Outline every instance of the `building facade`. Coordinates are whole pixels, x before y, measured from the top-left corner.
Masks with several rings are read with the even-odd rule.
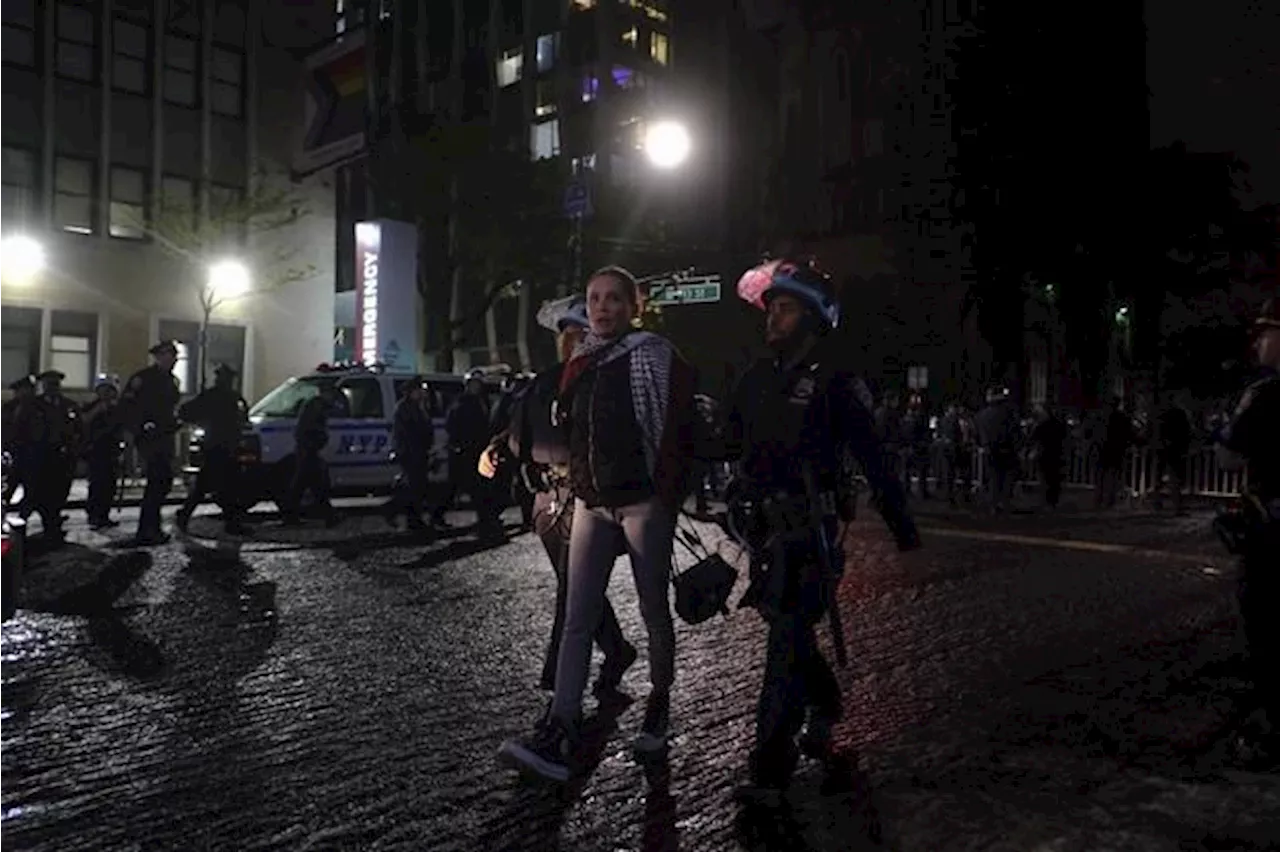
[[[307,32],[296,14],[282,27],[278,8],[245,0],[20,0],[3,6],[3,232],[7,246],[19,235],[43,248],[44,269],[18,280],[7,266],[3,290],[3,381],[51,367],[62,370],[71,391],[87,389],[100,372],[125,376],[147,363],[147,348],[161,338],[181,342],[183,357],[175,372],[185,393],[198,390],[201,331],[209,301],[206,367],[226,362],[241,372],[243,393],[251,399],[330,356],[332,349],[332,195],[317,182],[294,184],[284,176],[302,114],[300,69],[290,50],[263,32]],[[210,264],[229,260],[248,272],[249,289],[207,298]],[[265,231],[245,211],[267,198],[281,199],[290,209],[265,211],[275,222]],[[288,274],[274,266],[287,258]]]

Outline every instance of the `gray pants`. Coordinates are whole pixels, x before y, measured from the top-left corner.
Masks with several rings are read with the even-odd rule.
[[[656,498],[645,502],[618,508],[589,508],[580,500],[575,501],[568,561],[568,592],[564,630],[560,645],[554,697],[550,715],[571,723],[578,719],[588,678],[593,640],[603,617],[607,588],[618,549],[619,535],[624,539],[631,562],[642,615],[647,627],[652,688],[657,692],[670,691],[674,678],[675,639],[668,589],[675,520],[670,511]]]

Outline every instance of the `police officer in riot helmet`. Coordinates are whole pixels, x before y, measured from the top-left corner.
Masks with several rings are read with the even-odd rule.
[[[915,524],[908,513],[902,485],[885,466],[872,415],[856,377],[834,365],[828,334],[839,322],[839,309],[829,279],[811,263],[782,260],[768,262],[746,273],[737,285],[740,297],[766,312],[765,340],[774,356],[756,364],[743,375],[729,402],[724,455],[738,461],[738,475],[730,496],[730,527],[751,552],[751,584],[740,606],[756,607],[769,625],[765,678],[759,702],[755,748],[750,759],[750,782],[739,790],[739,798],[751,804],[780,805],[801,751],[831,767],[839,763],[831,748],[831,732],[843,709],[838,684],[815,640],[815,624],[827,613],[840,660],[844,654],[834,593],[842,568],[839,524],[851,518],[852,485],[841,473],[844,452],[855,456],[877,495],[876,503],[902,550],[920,546]],[[796,747],[807,714],[808,726]]]
[[[400,517],[405,516],[410,531],[427,533],[431,528],[423,519],[429,489],[430,451],[434,438],[434,426],[426,401],[429,390],[424,379],[415,376],[405,384],[393,415],[392,441],[396,460],[401,469],[401,475],[397,483],[395,496],[384,507],[384,517],[389,524],[396,526]]]
[[[177,360],[178,349],[175,342],[166,340],[155,345],[149,351],[154,360],[153,364],[134,374],[127,383],[121,396],[120,413],[126,432],[130,434],[143,467],[146,479],[135,543],[141,546],[163,544],[170,539],[161,529],[161,509],[173,483],[174,436],[178,427],[176,410],[180,397],[178,382],[172,371]]]
[[[327,529],[340,523],[340,518],[330,501],[330,484],[328,466],[322,454],[329,441],[328,418],[340,406],[341,394],[335,383],[321,383],[319,394],[305,401],[301,407],[295,427],[295,445],[294,470],[285,505],[280,506],[285,526],[300,525],[304,497],[309,492],[312,496],[316,510],[322,514]]]
[[[122,436],[122,426],[118,416],[119,393],[114,378],[103,374],[96,379],[94,387],[95,399],[86,405],[82,413],[86,439],[85,453],[88,471],[88,493],[86,505],[90,529],[99,530],[118,526],[117,522],[110,519],[110,513],[117,484]]]
[[[1228,424],[1221,430],[1217,452],[1220,466],[1247,470],[1248,492],[1244,495],[1243,534],[1236,550],[1240,558],[1239,604],[1257,707],[1236,743],[1248,763],[1273,766],[1280,757],[1280,624],[1275,611],[1280,602],[1280,491],[1280,298],[1267,301],[1253,326],[1253,345],[1260,367],[1259,377],[1248,386]]]
[[[221,507],[224,530],[231,535],[246,535],[249,529],[240,521],[243,507],[241,502],[238,451],[244,430],[248,423],[248,405],[235,387],[236,371],[228,365],[221,364],[215,369],[215,383],[180,408],[180,418],[185,422],[200,426],[204,431],[201,443],[201,465],[187,498],[175,519],[177,528],[185,534],[196,509],[211,495],[215,495]]]
[[[61,384],[65,374],[50,369],[37,377],[40,388],[35,407],[34,448],[30,477],[27,486],[31,492],[31,508],[41,516],[46,541],[57,545],[63,541],[62,513],[67,501],[81,442],[81,425],[79,407],[61,393]]]

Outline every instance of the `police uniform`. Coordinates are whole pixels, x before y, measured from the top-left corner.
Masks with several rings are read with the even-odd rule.
[[[468,389],[452,405],[447,415],[446,424],[450,449],[449,481],[446,493],[436,511],[437,522],[443,524],[443,514],[452,504],[459,492],[467,493],[475,507],[478,525],[482,534],[491,537],[501,537],[502,531],[498,510],[495,505],[493,484],[478,475],[477,468],[480,455],[491,439],[490,416],[482,391],[474,393],[469,389],[474,381],[482,381],[481,373],[473,372],[467,375],[464,382]]]
[[[316,508],[324,517],[326,526],[335,526],[340,520],[330,501],[330,484],[328,467],[322,453],[329,441],[328,418],[333,405],[330,395],[333,391],[327,388],[320,395],[307,400],[299,412],[295,432],[295,465],[287,505],[280,507],[287,525],[299,524],[303,497],[310,490]]]
[[[731,515],[740,519],[735,526],[752,552],[751,585],[740,606],[755,607],[769,624],[765,675],[758,707],[756,745],[750,761],[751,783],[738,792],[752,802],[759,793],[776,795],[787,786],[798,756],[796,738],[809,712],[809,730],[800,743],[807,753],[822,759],[830,758],[830,730],[842,712],[838,682],[816,643],[815,625],[836,603],[829,598],[841,565],[835,512],[822,506],[845,503],[849,484],[838,481],[845,452],[856,457],[878,498],[877,505],[903,549],[919,545],[914,524],[906,510],[904,489],[888,468],[876,434],[874,417],[861,398],[856,377],[830,366],[824,330],[837,324],[839,315],[824,276],[809,267],[775,262],[763,294],[750,286],[750,271],[738,285],[741,297],[762,308],[778,295],[789,294],[808,308],[805,323],[776,359],[759,362],[743,376],[730,400],[725,455],[737,459],[738,475],[731,497]]]
[[[114,383],[109,377],[101,376],[95,384],[96,399],[84,407],[82,414],[86,438],[86,458],[88,465],[88,493],[86,507],[90,528],[102,529],[118,525],[109,518],[118,479],[122,429],[118,414],[118,393]]]
[[[179,529],[185,532],[195,509],[212,494],[216,495],[223,514],[224,529],[228,534],[238,535],[247,532],[240,519],[243,508],[239,491],[239,463],[237,452],[247,420],[248,405],[234,387],[235,370],[224,364],[215,369],[215,384],[181,407],[180,420],[202,426],[205,432],[201,444],[202,463],[187,498],[175,519]]]
[[[430,528],[422,519],[429,493],[430,452],[434,441],[434,426],[423,399],[412,396],[415,389],[426,389],[425,381],[416,376],[406,387],[404,394],[397,404],[393,417],[392,440],[397,463],[402,468],[396,495],[387,505],[384,514],[388,522],[394,525],[402,514],[406,519],[410,529],[422,533]]]
[[[1276,617],[1276,608],[1280,601],[1280,502],[1280,377],[1275,364],[1263,364],[1260,376],[1245,390],[1230,420],[1220,434],[1219,458],[1228,468],[1242,463],[1247,471],[1248,493],[1257,509],[1257,526],[1246,541],[1240,556],[1239,606],[1249,657],[1249,663],[1259,706],[1265,711],[1273,731],[1280,731],[1280,621]],[[1280,335],[1280,300],[1269,300],[1255,325],[1257,334]]]
[[[62,512],[65,507],[73,477],[81,439],[81,425],[78,407],[61,393],[60,385],[65,374],[51,369],[36,377],[42,388],[34,407],[33,445],[29,473],[30,509],[41,516],[46,538],[54,542],[62,540]]]
[[[161,508],[173,484],[174,435],[178,426],[176,410],[181,395],[176,376],[158,364],[153,364],[134,374],[126,384],[121,397],[121,417],[126,429],[132,436],[134,445],[143,466],[146,483],[142,497],[136,542],[143,545],[163,543],[169,538],[161,531]],[[176,343],[163,340],[149,350],[151,355],[177,354]]]
[[[36,403],[35,396],[36,383],[33,376],[25,376],[9,384],[9,388],[14,394],[13,398],[5,402],[0,410],[3,417],[2,433],[3,437],[3,450],[8,468],[3,497],[5,507],[9,504],[19,485],[24,486],[24,495],[26,491],[26,473],[29,469],[34,425],[33,414]]]

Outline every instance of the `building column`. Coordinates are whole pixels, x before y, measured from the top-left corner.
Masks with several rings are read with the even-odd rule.
[[[157,199],[162,199],[164,150],[164,117],[163,98],[164,76],[163,72],[166,52],[166,29],[165,25],[167,6],[166,0],[154,0],[152,7],[153,26],[151,30],[153,63],[151,107],[152,117],[152,153],[150,175],[150,198],[152,215],[158,208]]]

